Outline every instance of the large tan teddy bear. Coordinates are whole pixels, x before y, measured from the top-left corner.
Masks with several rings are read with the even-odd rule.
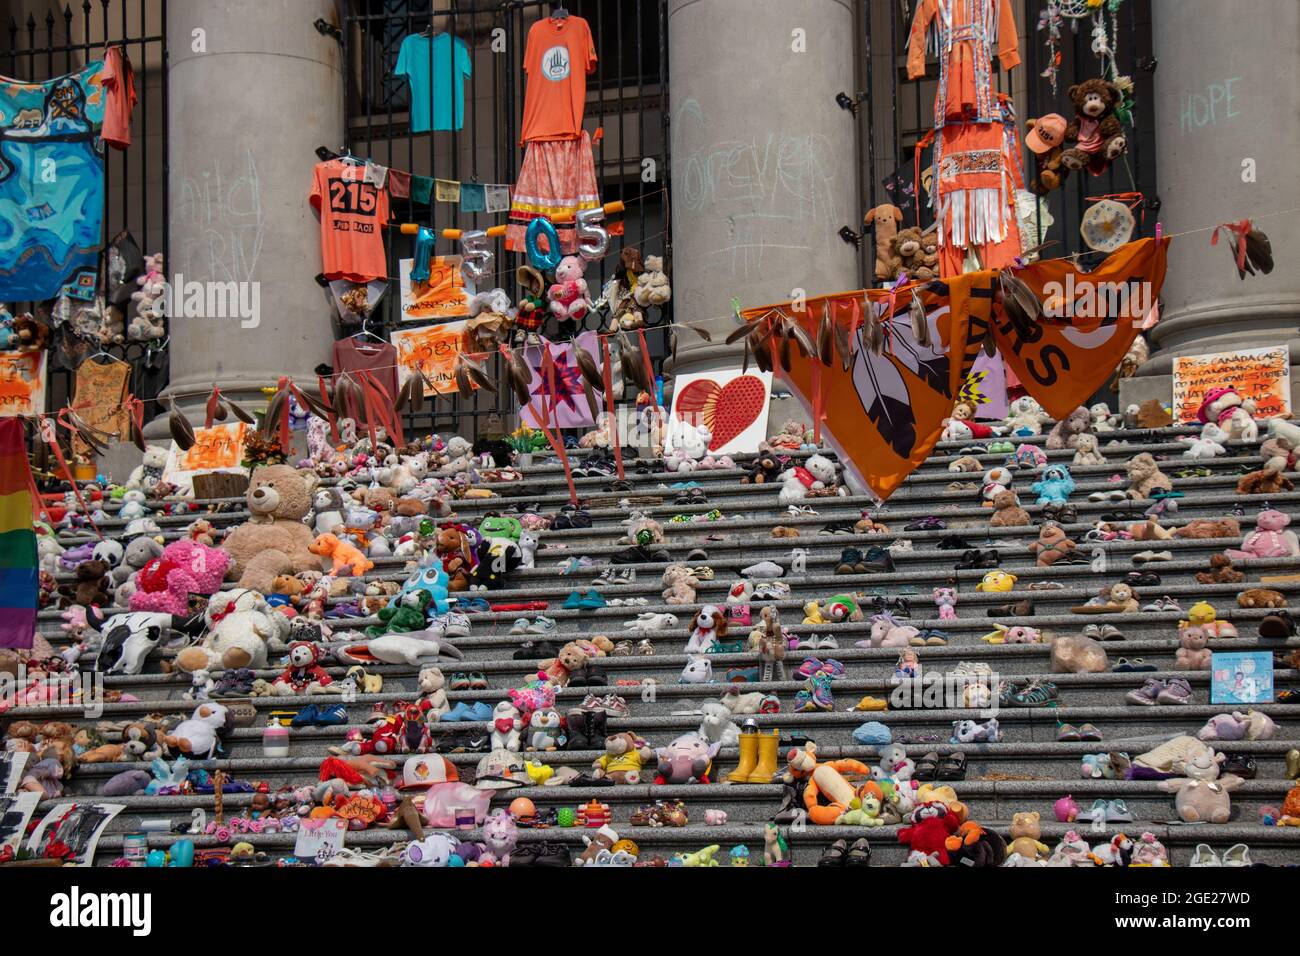
[[[253,473],[246,496],[251,518],[236,528],[223,543],[223,548],[232,556],[228,579],[237,580],[240,587],[251,588],[265,594],[270,593],[274,579],[281,575],[293,575],[306,570],[321,570],[320,558],[308,550],[314,539],[312,531],[302,520],[312,506],[306,482],[296,470],[286,465],[272,465],[258,468]]]
[[[1131,499],[1138,500],[1149,499],[1154,491],[1168,492],[1172,490],[1172,481],[1160,469],[1153,456],[1148,453],[1142,453],[1132,457],[1126,465],[1127,476],[1130,483],[1128,494]]]

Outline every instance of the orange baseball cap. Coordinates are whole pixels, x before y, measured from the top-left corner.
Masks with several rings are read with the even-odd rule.
[[[1038,154],[1045,154],[1063,143],[1067,122],[1061,114],[1052,113],[1044,116],[1037,120],[1034,126],[1026,136],[1025,141],[1030,150]]]

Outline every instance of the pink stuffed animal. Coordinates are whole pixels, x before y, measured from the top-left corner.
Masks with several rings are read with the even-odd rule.
[[[231,558],[224,550],[186,539],[174,542],[164,549],[161,559],[163,563],[173,565],[166,577],[167,585],[164,590],[149,592],[139,589],[132,593],[128,605],[132,611],[150,611],[182,616],[189,614],[189,594],[211,595],[219,591]]]
[[[1225,554],[1232,559],[1287,557],[1300,556],[1300,544],[1295,531],[1286,530],[1291,521],[1290,515],[1273,509],[1268,509],[1260,512],[1256,519],[1256,529],[1244,536],[1241,549],[1225,549]]]
[[[555,269],[556,281],[548,288],[549,311],[560,320],[581,320],[588,312],[590,305],[588,298],[588,285],[583,276],[585,269],[585,262],[577,256],[565,256]]]
[[[955,620],[957,617],[954,605],[958,602],[954,588],[933,588],[933,601],[939,607],[939,620]]]
[[[1055,801],[1054,810],[1058,822],[1065,823],[1069,823],[1074,822],[1078,815],[1080,808],[1078,804],[1070,794]]]
[[[1189,624],[1180,629],[1180,646],[1176,653],[1175,668],[1179,670],[1198,671],[1210,669],[1212,655],[1207,646],[1209,635],[1203,626]]]

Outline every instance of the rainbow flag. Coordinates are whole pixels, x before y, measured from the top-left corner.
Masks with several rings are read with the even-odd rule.
[[[0,648],[30,649],[33,645],[38,601],[38,568],[37,545],[33,522],[30,476],[23,425],[19,418],[2,418],[0,422]]]

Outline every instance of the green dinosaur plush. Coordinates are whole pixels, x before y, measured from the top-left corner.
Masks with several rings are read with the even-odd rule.
[[[425,629],[427,625],[426,612],[431,602],[431,594],[423,590],[406,592],[399,604],[382,608],[376,613],[382,624],[369,626],[365,631],[369,637],[376,638],[389,633],[407,633]]]

